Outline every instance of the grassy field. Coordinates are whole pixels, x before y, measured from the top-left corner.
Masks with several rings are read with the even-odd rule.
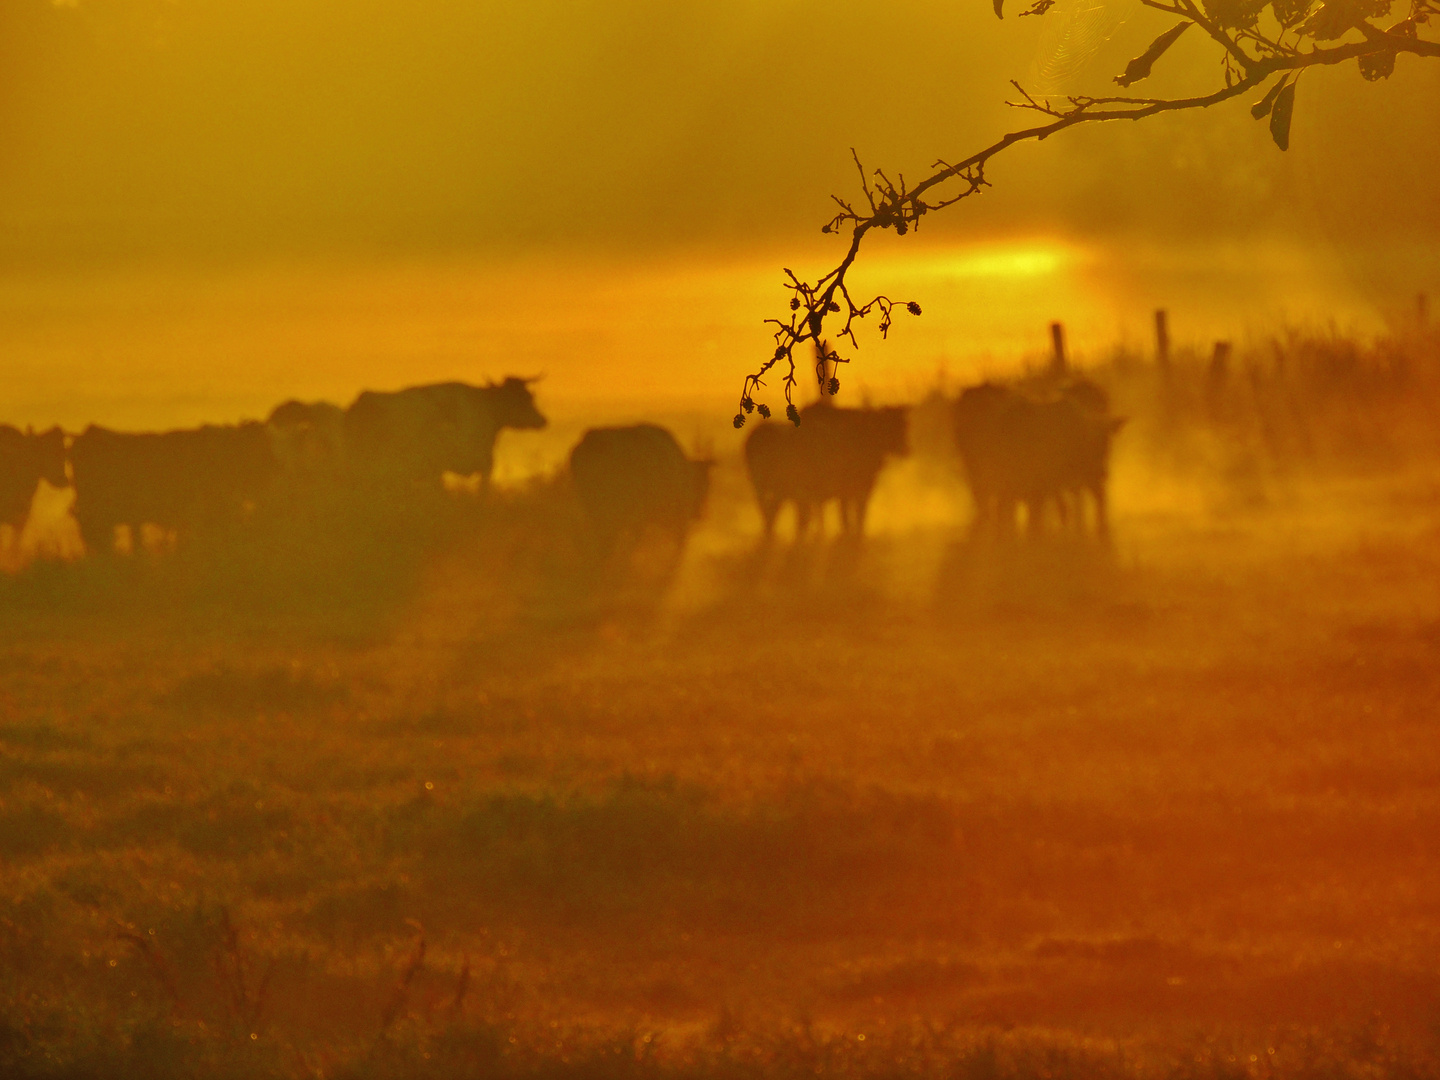
[[[368,516],[278,528],[223,548],[113,564],[36,565],[0,589],[0,1072],[7,1076],[1194,1077],[1416,1078],[1440,1074],[1440,440],[1435,429],[1440,353],[1434,341],[1361,346],[1294,339],[1218,382],[1183,357],[1169,383],[1119,357],[1100,373],[1131,420],[1116,451],[1114,551],[1065,535],[1004,548],[971,542],[935,402],[916,411],[917,456],[886,476],[863,549],[827,542],[762,550],[736,459],[723,458],[709,516],[672,578],[662,551],[599,569],[589,562],[562,480],[540,481],[482,500],[452,500],[403,525]]]

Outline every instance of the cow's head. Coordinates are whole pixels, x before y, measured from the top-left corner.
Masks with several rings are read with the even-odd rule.
[[[1009,387],[993,382],[987,381],[964,389],[955,403],[953,415],[957,440],[963,452],[966,446],[973,447],[993,433],[1007,412],[1013,409],[1021,396]]]
[[[522,378],[511,376],[499,384],[493,384],[487,388],[492,395],[494,414],[499,426],[520,429],[540,429],[546,426],[547,420],[536,407],[530,387],[531,383],[538,381],[540,377]]]
[[[30,436],[36,468],[39,476],[55,487],[65,487],[71,482],[67,472],[67,448],[65,434],[58,425],[46,431]]]

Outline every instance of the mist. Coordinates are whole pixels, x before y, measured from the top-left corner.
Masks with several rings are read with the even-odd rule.
[[[914,180],[1026,123],[1010,79],[1039,94],[1099,96],[1174,18],[1133,1],[1060,0],[1040,19],[955,0],[727,0],[714,4],[409,0],[0,0],[0,1076],[391,1080],[1291,1080],[1440,1077],[1440,744],[1440,330],[1440,65],[1402,54],[1391,78],[1366,83],[1351,63],[1301,74],[1287,152],[1243,100],[1135,124],[1078,127],[996,156],[984,190],[904,236],[875,229],[845,281],[858,301],[882,295],[894,322],[795,349],[796,381],[744,382],[810,314],[791,285],[834,268],[849,238],[819,231],[870,168]],[[1181,36],[1142,92],[1182,96],[1223,85],[1213,41]]]

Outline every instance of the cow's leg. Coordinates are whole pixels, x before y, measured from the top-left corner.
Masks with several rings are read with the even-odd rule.
[[[781,504],[780,500],[770,496],[758,498],[760,512],[762,516],[763,526],[763,539],[765,543],[772,542],[775,523]]]
[[[972,484],[973,517],[970,528],[970,539],[977,539],[996,530],[998,515],[994,497],[988,492],[976,490]]]
[[[1107,544],[1110,542],[1110,533],[1108,519],[1107,499],[1105,482],[1101,480],[1091,485],[1090,490],[1095,503],[1096,533],[1098,539]]]
[[[1003,539],[1012,539],[1016,533],[1016,517],[1018,501],[1014,496],[1005,495],[996,497],[996,535]]]
[[[807,501],[797,497],[794,501],[795,511],[795,539],[797,543],[802,542],[808,537],[811,507]]]
[[[95,556],[113,556],[119,551],[118,539],[119,525],[111,522],[100,520],[83,515],[77,515],[77,523],[79,527],[82,541],[88,554]]]
[[[1071,511],[1072,507],[1071,500],[1071,493],[1067,491],[1059,491],[1054,496],[1059,528],[1062,533],[1068,531],[1073,523]],[[1078,520],[1078,512],[1074,520]],[[1078,510],[1078,500],[1076,508]]]
[[[868,510],[869,492],[857,497],[854,507],[855,527],[855,534],[858,539],[864,536]]]

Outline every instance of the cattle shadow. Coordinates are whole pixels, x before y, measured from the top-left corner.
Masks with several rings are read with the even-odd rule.
[[[949,544],[938,566],[931,596],[931,606],[938,618],[968,619],[1032,614],[1054,616],[1095,611],[1128,601],[1132,589],[1112,546],[1072,533],[1049,533],[1019,541],[972,528]]]
[[[837,538],[810,538],[790,543],[767,543],[707,554],[703,571],[706,577],[704,601],[691,606],[691,618],[717,626],[741,623],[767,625],[777,631],[789,624],[815,622],[848,624],[863,620],[867,614],[897,603],[884,567],[891,545],[841,536]]]
[[[637,536],[615,544],[599,545],[592,536],[582,534],[577,546],[579,562],[569,574],[569,621],[573,624],[649,624],[659,615],[668,595],[675,585],[686,557],[684,541],[667,532],[648,530]]]
[[[94,552],[69,563],[38,562],[0,580],[0,609],[20,617],[199,620],[214,625],[281,622],[337,633],[383,634],[419,592],[435,564],[457,549],[469,552],[479,573],[493,575],[514,592],[534,578],[535,536],[546,536],[553,497],[544,490],[508,495],[488,492],[482,497],[459,497],[440,491],[377,500],[362,492],[318,493],[299,504],[269,508],[222,530],[184,537],[166,549]]]

